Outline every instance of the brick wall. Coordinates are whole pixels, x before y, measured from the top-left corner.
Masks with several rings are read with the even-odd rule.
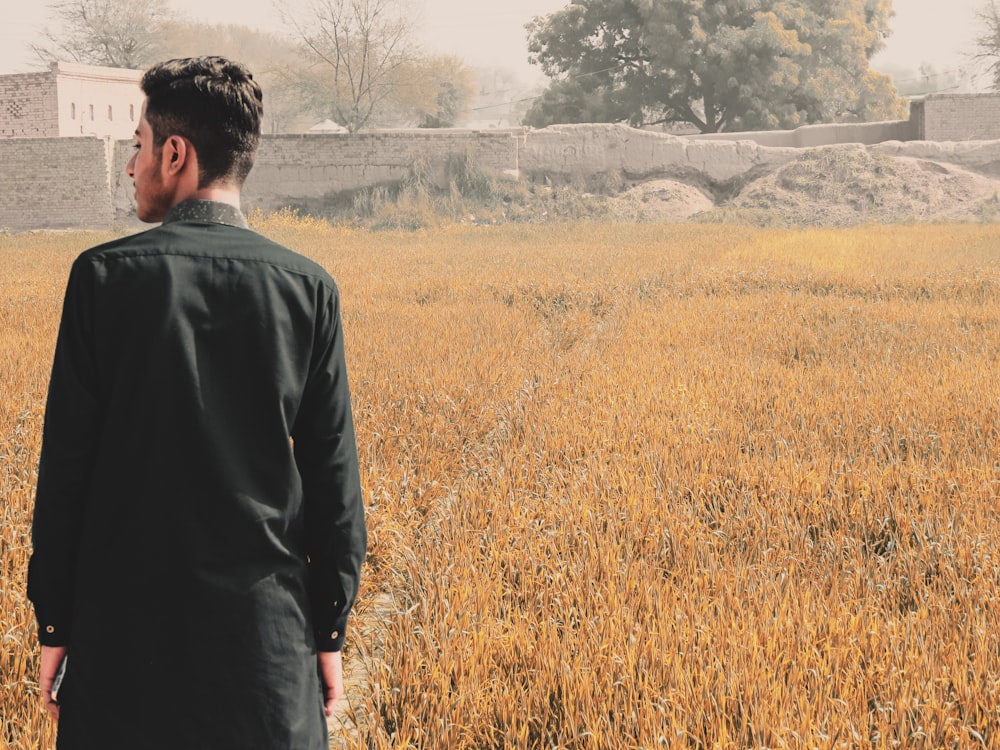
[[[324,201],[338,193],[400,180],[406,177],[419,159],[426,164],[432,180],[441,187],[447,187],[447,165],[450,158],[469,154],[476,165],[491,172],[515,171],[518,165],[519,139],[523,141],[523,128],[507,130],[415,130],[381,131],[352,134],[264,135],[255,164],[243,191],[243,205],[246,210],[257,208],[269,211],[292,205],[311,210],[321,209]],[[136,225],[133,182],[123,171],[132,153],[132,141],[116,141],[109,157],[109,175],[112,209],[116,223],[128,226]]]
[[[745,140],[717,142],[690,140],[613,125],[574,125],[533,131],[521,128],[502,130],[405,130],[346,134],[265,136],[244,193],[244,207],[274,210],[288,205],[319,211],[337,193],[404,179],[418,160],[423,163],[432,182],[447,188],[449,159],[469,154],[477,166],[495,174],[507,172],[532,176],[572,177],[616,173],[634,179],[661,177],[727,180],[751,170],[773,167],[795,157],[796,148],[768,148]],[[0,228],[20,230],[37,228],[135,226],[133,183],[123,172],[132,151],[132,141],[91,138],[19,138],[0,139]],[[955,163],[990,175],[996,161],[989,144],[934,144],[934,140],[970,140],[1000,122],[1000,97],[951,95],[914,102],[910,122],[886,123],[883,135],[901,139],[906,125],[913,135],[924,132],[927,142],[919,145],[921,157]],[[826,126],[807,131],[810,137],[827,134],[835,144],[847,136]],[[1000,127],[985,134],[1000,141]],[[850,127],[851,138],[857,137],[857,126]]]
[[[39,73],[0,75],[0,139],[28,137],[32,138],[59,136],[59,126],[57,114],[57,93],[56,78],[52,71]]]
[[[820,146],[858,143],[868,145],[894,140],[904,141],[915,140],[918,124],[912,117],[907,120],[864,123],[846,123],[806,125],[793,130],[751,131],[744,131],[732,133],[698,134],[686,135],[685,138],[692,140],[749,140],[763,146],[774,147],[812,148]]]
[[[0,140],[0,189],[0,228],[16,231],[39,228],[82,228],[105,229],[113,222],[106,164],[107,154],[105,140],[95,138],[15,138]]]
[[[993,94],[935,94],[924,97],[922,105],[923,109],[923,120],[922,139],[930,141],[950,141],[995,140],[1000,139],[1000,96]]]
[[[58,62],[48,72],[0,75],[0,138],[23,137],[92,136],[124,139],[132,137],[140,115],[143,96],[138,84],[142,74],[137,71]]]
[[[336,193],[400,180],[406,177],[418,160],[426,165],[431,180],[440,187],[447,187],[447,166],[450,158],[470,154],[475,165],[493,172],[518,169],[518,140],[524,131],[519,128],[510,130],[416,130],[382,131],[348,134],[277,135],[264,137],[256,162],[244,190],[244,201],[248,208],[276,209],[286,205],[315,203]]]

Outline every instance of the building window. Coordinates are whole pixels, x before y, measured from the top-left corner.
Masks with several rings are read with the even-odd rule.
[[[134,111],[134,104],[130,104],[129,107],[129,117],[130,121],[134,122],[135,118]]]
[[[90,120],[94,122],[94,106],[92,103],[89,107]]]
[[[76,119],[76,107],[75,103],[71,103],[71,119],[74,120]]]
[[[107,115],[108,121],[112,121],[113,119],[112,105],[108,105],[107,110]]]
[[[13,100],[7,103],[7,113],[13,118],[18,119],[24,116],[25,112],[25,102],[13,101]]]

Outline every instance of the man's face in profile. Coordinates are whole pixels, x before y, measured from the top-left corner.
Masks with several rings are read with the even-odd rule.
[[[126,174],[133,179],[135,187],[135,197],[137,205],[137,217],[144,222],[161,222],[171,206],[169,192],[165,189],[164,182],[163,147],[155,147],[152,129],[146,118],[146,106],[144,102],[138,126],[135,132],[135,151],[126,167]]]

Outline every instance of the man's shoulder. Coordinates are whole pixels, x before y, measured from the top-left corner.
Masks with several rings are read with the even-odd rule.
[[[193,259],[220,260],[267,265],[289,272],[313,277],[326,284],[335,286],[329,272],[317,262],[252,230],[221,224],[196,224],[174,222],[94,246],[83,252],[77,259],[78,264],[105,264],[128,260],[137,261],[176,257]]]
[[[143,245],[145,236],[155,231],[160,227],[135,234],[125,236],[93,246],[82,252],[76,259],[78,263],[82,262],[98,260],[108,257],[113,257],[117,254],[128,252],[130,248]]]

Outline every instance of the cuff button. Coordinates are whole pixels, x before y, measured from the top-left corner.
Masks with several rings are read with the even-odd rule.
[[[336,640],[339,636],[339,631],[334,630],[330,635],[330,639],[332,640]]]
[[[45,629],[48,634],[51,634],[55,632],[55,627],[51,625],[47,625]]]

